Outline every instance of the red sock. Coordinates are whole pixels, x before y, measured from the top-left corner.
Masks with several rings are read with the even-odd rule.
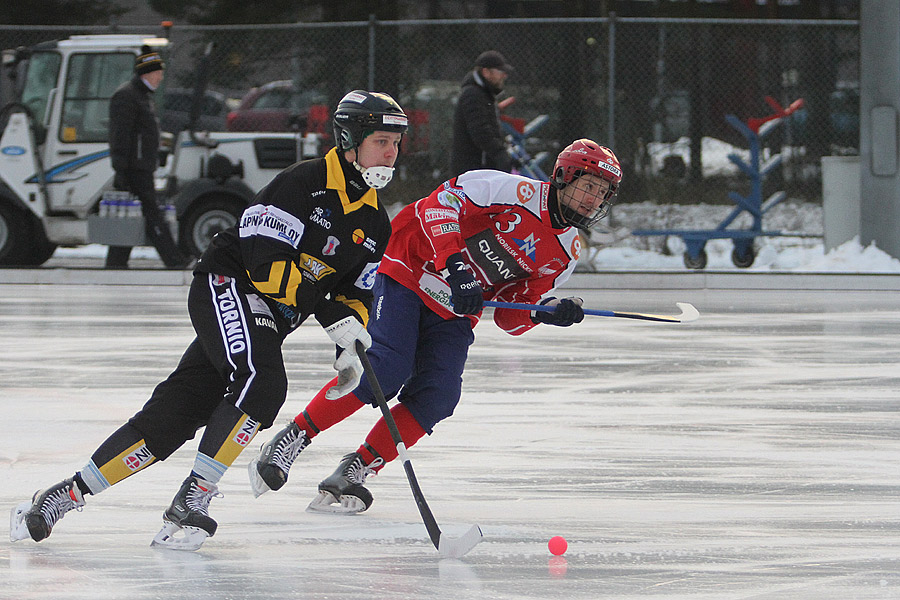
[[[325,399],[325,392],[338,382],[336,377],[324,386],[303,411],[294,418],[294,422],[305,431],[310,439],[325,430],[348,417],[364,406],[364,405],[354,394],[350,393],[336,400]]]
[[[385,464],[397,458],[398,452],[383,416],[375,425],[367,436],[366,441],[358,450],[368,465],[377,457],[369,450],[373,450],[383,459]],[[391,408],[391,413],[396,423],[404,444],[408,448],[412,446],[425,435],[425,431],[404,404],[400,403]],[[384,465],[375,468],[376,472]]]

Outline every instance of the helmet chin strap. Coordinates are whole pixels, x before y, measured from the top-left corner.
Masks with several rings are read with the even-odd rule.
[[[382,189],[391,181],[393,174],[395,168],[383,166],[376,166],[365,168],[361,166],[354,160],[353,165],[362,175],[364,182],[370,187],[376,189]]]

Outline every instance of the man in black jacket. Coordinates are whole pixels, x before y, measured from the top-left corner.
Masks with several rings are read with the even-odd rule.
[[[474,169],[493,169],[506,172],[511,171],[511,161],[500,125],[496,97],[502,91],[504,83],[512,68],[500,52],[491,50],[483,53],[476,59],[474,70],[467,74],[462,83],[462,90],[454,113],[453,142],[451,156],[451,177]]]
[[[160,130],[151,95],[163,80],[164,65],[160,55],[147,46],[143,46],[141,55],[137,57],[134,69],[135,75],[131,80],[118,88],[111,98],[109,108],[109,140],[112,165],[115,172],[114,189],[132,192],[140,200],[148,237],[156,248],[165,265],[170,268],[182,268],[189,264],[190,258],[182,254],[176,245],[157,202],[153,174],[158,165]],[[109,246],[106,262],[106,268],[126,268],[132,247],[122,246]]]

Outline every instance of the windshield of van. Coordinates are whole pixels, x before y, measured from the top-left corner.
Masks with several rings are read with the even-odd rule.
[[[61,62],[61,55],[55,52],[35,52],[29,58],[25,81],[22,94],[22,101],[31,111],[38,124],[44,122],[48,98],[51,90],[55,87]]]

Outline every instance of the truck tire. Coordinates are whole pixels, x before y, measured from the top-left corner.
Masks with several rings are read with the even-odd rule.
[[[245,205],[243,201],[233,197],[212,196],[200,199],[191,206],[180,221],[179,234],[179,243],[183,251],[195,257],[201,256],[217,232],[230,228],[235,225],[243,212]]]
[[[39,266],[45,263],[54,253],[57,247],[57,244],[52,243],[47,237],[43,224],[33,215],[29,215],[27,219],[30,223],[29,249],[23,259],[21,264],[31,266]]]
[[[0,197],[0,265],[7,266],[22,265],[28,253],[30,245],[29,240],[30,229],[27,217],[23,211],[13,206]]]

